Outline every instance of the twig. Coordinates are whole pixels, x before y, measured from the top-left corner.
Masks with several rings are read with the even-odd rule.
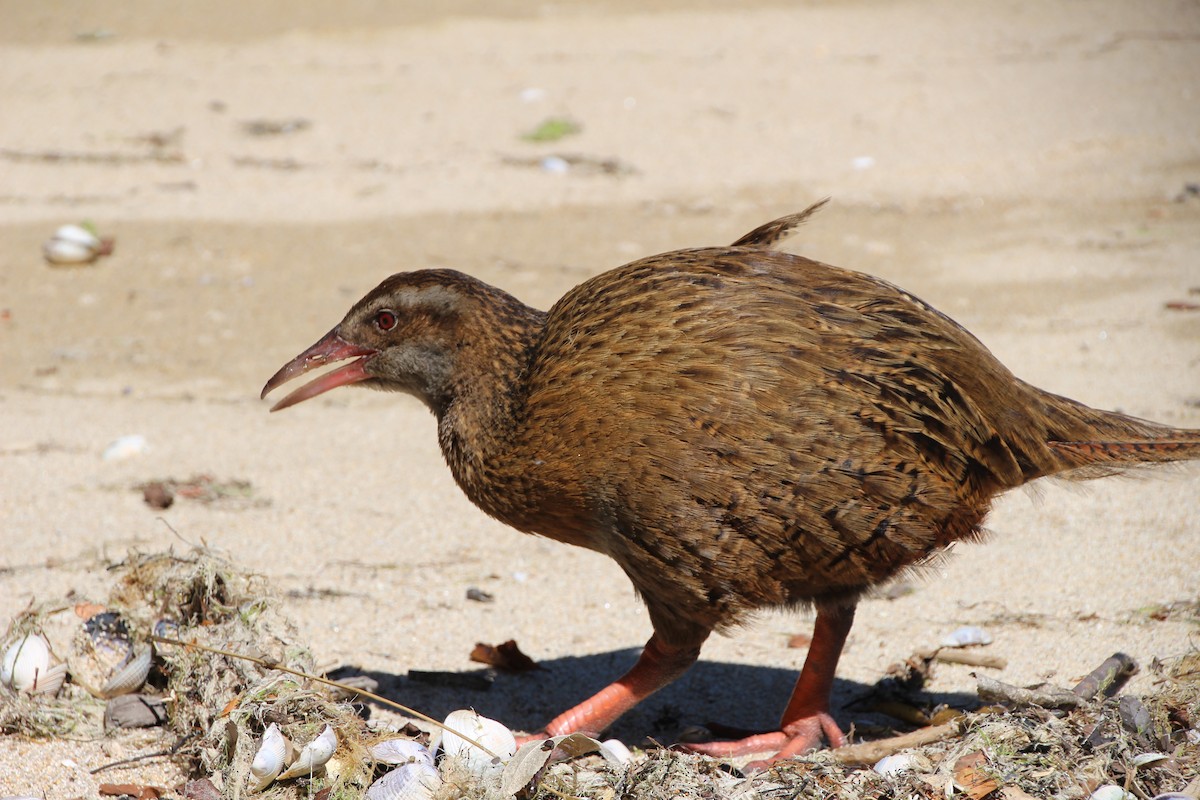
[[[1073,709],[1079,707],[1085,700],[1073,692],[1057,687],[1046,685],[1030,688],[1018,687],[983,676],[977,676],[977,695],[986,702],[1001,703],[1018,707],[1034,705],[1051,709]]]
[[[889,738],[846,746],[829,751],[837,763],[848,765],[867,765],[875,763],[885,756],[907,749],[937,742],[955,735],[960,732],[960,720],[956,719],[942,724],[921,729]]]
[[[154,642],[188,648],[194,648],[231,658],[247,661],[267,670],[276,670],[346,691],[352,695],[361,695],[374,701],[394,708],[444,730],[451,731],[460,738],[476,747],[493,758],[498,758],[498,755],[485,746],[459,731],[450,729],[442,723],[416,710],[359,687],[296,670],[268,659],[251,656],[205,645],[194,641],[188,642],[151,634],[148,639]]]
[[[169,749],[140,755],[108,763],[90,770],[89,774],[97,774],[105,770],[116,767],[126,765],[153,758],[175,755],[192,737],[188,736],[181,739],[173,746]]]
[[[1007,660],[1001,656],[983,653],[971,652],[963,650],[941,648],[936,651],[934,657],[938,662],[950,663],[1001,670],[1007,668]]]
[[[1073,693],[1086,700],[1100,696],[1113,697],[1138,670],[1136,662],[1127,654],[1116,652],[1090,673],[1073,688]]]

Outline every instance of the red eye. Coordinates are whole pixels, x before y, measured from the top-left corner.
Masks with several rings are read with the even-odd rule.
[[[375,323],[382,331],[388,331],[394,328],[397,322],[397,317],[392,311],[386,310],[382,310],[375,315]]]

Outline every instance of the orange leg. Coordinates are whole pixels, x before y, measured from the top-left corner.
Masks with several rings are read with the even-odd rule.
[[[763,752],[776,752],[767,760],[753,762],[746,767],[751,770],[765,766],[776,760],[803,753],[819,747],[823,738],[833,747],[841,747],[846,739],[829,713],[830,694],[838,661],[854,619],[854,606],[819,609],[814,625],[814,633],[804,665],[783,715],[779,730],[757,734],[735,741],[684,745],[686,749],[718,757],[734,757]]]
[[[626,712],[654,692],[676,679],[697,660],[700,650],[699,646],[683,647],[665,644],[656,632],[648,641],[635,665],[623,676],[587,700],[557,716],[545,728],[546,735],[553,736],[582,732],[596,737]]]

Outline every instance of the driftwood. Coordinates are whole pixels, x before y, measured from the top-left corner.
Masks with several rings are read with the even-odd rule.
[[[1137,670],[1137,664],[1125,653],[1117,653],[1107,659],[1071,690],[1047,684],[1030,687],[1018,687],[983,676],[977,676],[977,691],[980,698],[986,702],[1002,703],[1016,707],[1034,705],[1050,709],[1073,709],[1097,697],[1113,697]]]
[[[1074,687],[1073,693],[1084,699],[1091,699],[1098,696],[1113,697],[1138,670],[1136,662],[1128,655],[1118,652],[1108,658]]]

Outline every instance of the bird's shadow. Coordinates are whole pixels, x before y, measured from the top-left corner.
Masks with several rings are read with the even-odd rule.
[[[359,674],[378,680],[378,694],[440,720],[454,710],[469,708],[519,731],[539,731],[554,716],[594,694],[634,665],[640,650],[629,648],[577,657],[572,656],[540,662],[540,669],[517,674],[491,673],[485,670],[441,674],[453,685],[441,685],[407,675],[344,668],[337,677]],[[678,680],[659,691],[619,719],[605,735],[634,745],[650,740],[669,745],[687,728],[714,722],[737,728],[764,730],[776,728],[798,674],[790,669],[701,660]],[[832,695],[833,714],[844,731],[852,724],[888,724],[887,718],[857,709],[855,701],[872,694],[873,685],[836,678]],[[959,693],[921,694],[930,705],[942,703],[957,708],[973,708],[979,704],[976,695]]]

